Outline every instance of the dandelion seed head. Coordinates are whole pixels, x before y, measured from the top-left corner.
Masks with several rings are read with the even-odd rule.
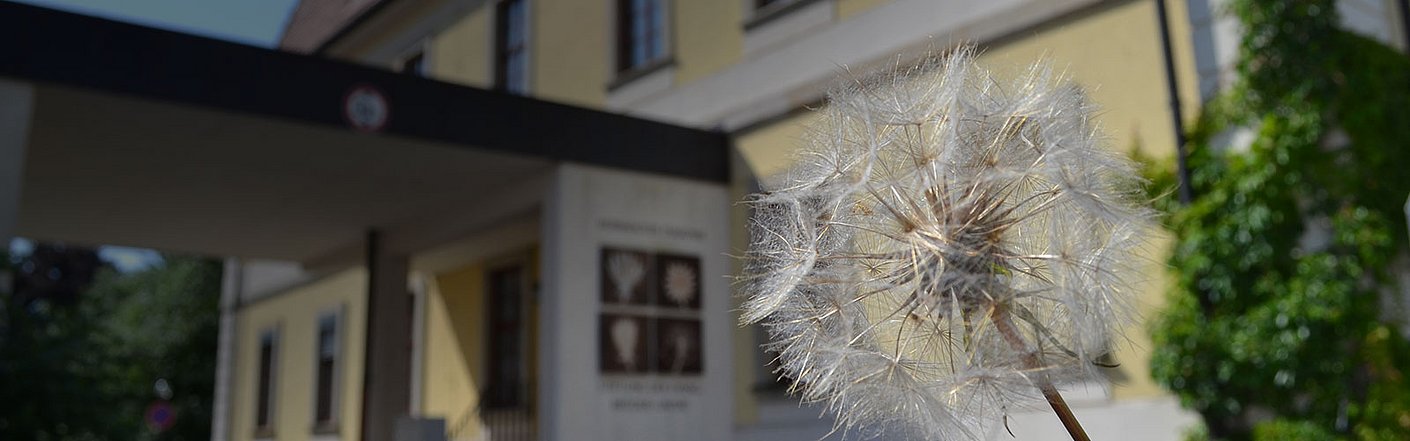
[[[751,243],[741,281],[747,297],[742,320],[762,323],[770,333],[768,348],[779,354],[780,373],[795,379],[795,392],[806,401],[823,403],[837,415],[839,431],[895,430],[924,438],[976,438],[1010,411],[1043,403],[1035,382],[1061,383],[1094,377],[1093,362],[1109,352],[1116,333],[1132,320],[1128,296],[1152,215],[1135,197],[1141,183],[1130,160],[1106,149],[1091,117],[1095,110],[1080,89],[1040,63],[1013,83],[1002,83],[974,64],[971,48],[840,84],[833,90],[794,167],[777,187],[752,199]]]

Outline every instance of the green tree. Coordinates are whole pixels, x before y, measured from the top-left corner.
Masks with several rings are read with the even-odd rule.
[[[156,435],[139,430],[143,438],[166,440],[206,440],[210,438],[211,407],[213,396],[221,268],[216,261],[167,255],[162,266],[135,273],[123,274],[107,273],[89,291],[94,295],[119,299],[104,321],[102,333],[107,343],[116,349],[110,364],[119,368],[118,383],[126,389],[128,402],[136,404],[139,420],[148,405],[158,399],[167,398],[175,415],[175,425]],[[158,380],[163,380],[171,395],[162,398],[153,387]]]
[[[0,322],[0,439],[71,440],[209,440],[216,340],[218,329],[219,264],[209,260],[167,255],[162,264],[140,272],[122,273],[103,266],[84,286],[75,287],[82,292],[72,296],[38,295],[31,289],[0,290],[5,310]],[[169,403],[175,414],[175,423],[169,430],[153,431],[143,420],[148,406],[163,398],[153,387],[160,378],[169,388]],[[35,255],[16,261],[21,268],[11,272],[18,275],[36,272]],[[51,279],[69,277],[61,272]]]
[[[1393,439],[1410,431],[1410,385],[1403,377],[1410,368],[1410,349],[1383,307],[1394,291],[1393,257],[1406,255],[1407,237],[1402,205],[1410,191],[1410,148],[1410,112],[1410,64],[1403,55],[1373,41],[1339,29],[1334,0],[1234,0],[1231,9],[1244,28],[1238,64],[1239,82],[1205,109],[1191,136],[1191,187],[1197,197],[1186,207],[1168,206],[1168,224],[1178,239],[1169,262],[1178,276],[1169,307],[1153,327],[1155,350],[1151,368],[1156,379],[1180,396],[1183,405],[1202,414],[1212,439]],[[1254,132],[1249,146],[1221,146],[1216,135],[1241,128]]]

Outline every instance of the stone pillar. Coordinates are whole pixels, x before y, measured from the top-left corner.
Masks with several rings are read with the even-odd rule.
[[[409,257],[404,255],[390,255],[382,245],[380,235],[374,230],[367,235],[366,263],[368,274],[368,302],[362,420],[363,441],[393,441],[397,419],[409,415],[411,376],[411,340],[412,302],[408,286]]]
[[[8,248],[11,239],[15,237],[18,220],[22,187],[24,159],[28,143],[28,134],[31,123],[33,106],[33,86],[29,83],[0,80],[0,246]]]

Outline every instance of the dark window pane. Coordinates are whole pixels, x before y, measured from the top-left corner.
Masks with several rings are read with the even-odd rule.
[[[498,3],[496,11],[495,76],[495,88],[517,94],[527,92],[527,67],[528,12],[526,0],[505,0]]]
[[[256,428],[269,428],[271,422],[275,345],[275,335],[271,332],[267,332],[261,336],[259,355],[259,370],[257,398]]]
[[[337,316],[331,314],[320,317],[318,331],[318,349],[315,406],[315,422],[327,424],[333,421],[334,372],[337,353]]]
[[[492,271],[489,275],[489,323],[490,349],[489,382],[486,400],[489,408],[517,407],[526,404],[525,358],[523,354],[524,336],[522,312],[523,302],[524,270],[518,266]]]
[[[425,60],[424,53],[419,52],[404,60],[400,68],[400,72],[418,76],[425,76]]]
[[[667,10],[663,0],[621,0],[618,4],[621,10],[619,14],[619,45],[619,70],[628,70],[646,65],[664,58],[667,51]]]

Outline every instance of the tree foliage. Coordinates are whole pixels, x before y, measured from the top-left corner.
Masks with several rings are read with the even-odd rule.
[[[14,261],[15,289],[0,286],[0,380],[0,439],[69,440],[209,440],[217,329],[220,265],[208,260],[168,255],[162,265],[139,272],[121,273],[105,266],[95,266],[87,271],[47,271],[47,267],[83,268],[71,263],[97,259],[91,250],[66,249],[52,256],[53,247],[41,245],[30,255]],[[169,405],[175,415],[175,424],[166,430],[154,430],[144,421],[148,406],[163,399],[153,388],[159,378],[170,387]],[[0,272],[12,260],[0,254]]]
[[[1197,199],[1184,208],[1168,204],[1168,223],[1178,239],[1169,262],[1178,276],[1169,307],[1154,326],[1153,376],[1204,417],[1210,437],[1233,439],[1391,439],[1410,430],[1410,384],[1402,377],[1410,367],[1410,347],[1389,321],[1399,320],[1382,305],[1397,294],[1391,266],[1406,254],[1406,224],[1401,207],[1410,191],[1410,174],[1400,170],[1410,164],[1410,112],[1410,64],[1404,55],[1366,38],[1339,29],[1334,0],[1234,0],[1230,6],[1244,30],[1237,67],[1239,82],[1206,107],[1191,137],[1191,185]],[[1253,141],[1247,146],[1227,146],[1230,132],[1251,131]]]

